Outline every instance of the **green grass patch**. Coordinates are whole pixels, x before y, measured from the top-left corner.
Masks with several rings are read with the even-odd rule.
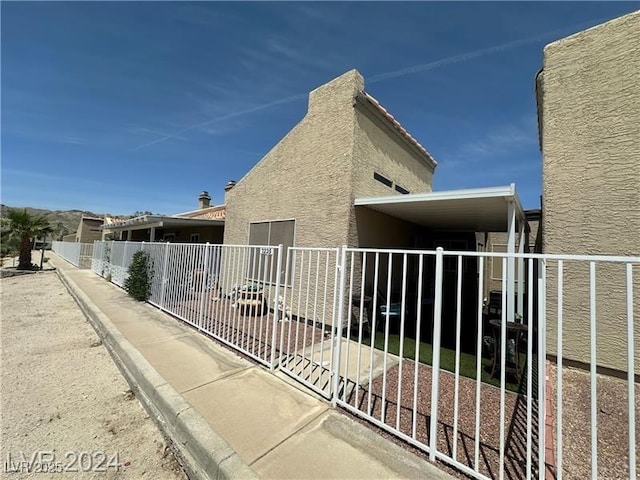
[[[461,351],[459,372],[461,376],[476,379],[476,356]],[[494,379],[491,374],[492,359],[482,357],[481,382],[500,387],[500,378],[498,368]],[[455,351],[447,348],[440,348],[440,368],[455,373]],[[428,365],[432,365],[433,349],[431,344],[424,342],[419,342],[419,362]],[[414,339],[405,337],[402,356],[407,359],[415,360],[416,354],[416,346],[418,342]],[[400,352],[400,338],[398,334],[389,334],[387,352],[399,356]],[[520,388],[514,375],[506,374],[506,389],[517,392]],[[375,339],[374,348],[384,351],[384,332],[377,332]],[[526,367],[526,355],[521,352],[519,356],[521,371],[524,372]],[[363,344],[370,345],[370,340],[367,335],[367,339],[363,338]],[[357,341],[357,335],[351,338]]]

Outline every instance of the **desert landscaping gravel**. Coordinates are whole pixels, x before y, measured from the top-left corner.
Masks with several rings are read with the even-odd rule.
[[[96,334],[53,270],[0,279],[1,299],[1,422],[0,452],[2,463],[1,478],[119,478],[187,479],[158,429],[135,397]],[[47,469],[68,469],[67,473],[36,473]],[[29,465],[19,463],[25,459]],[[9,473],[17,469],[22,473]]]

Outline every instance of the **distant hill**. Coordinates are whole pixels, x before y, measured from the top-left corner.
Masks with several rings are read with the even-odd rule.
[[[97,214],[89,211],[73,210],[68,210],[64,211],[60,210],[51,211],[53,210],[39,209],[26,207],[27,213],[38,215],[44,215],[54,229],[60,231],[64,230],[67,233],[72,233],[76,232],[78,226],[81,218],[83,215],[101,218],[105,215],[103,214]],[[3,220],[6,215],[7,210],[14,207],[4,205],[0,205],[0,220]]]

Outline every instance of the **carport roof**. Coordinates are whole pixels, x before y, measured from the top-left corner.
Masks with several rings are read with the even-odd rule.
[[[119,221],[104,225],[100,228],[110,230],[132,230],[155,227],[160,228],[165,227],[187,227],[208,226],[225,225],[224,220],[198,219],[188,218],[173,216],[146,215]]]
[[[434,229],[485,232],[508,232],[509,214],[509,204],[514,203],[517,221],[524,221],[525,217],[514,184],[507,186],[456,190],[365,198],[356,198],[354,204],[372,209],[396,218]]]

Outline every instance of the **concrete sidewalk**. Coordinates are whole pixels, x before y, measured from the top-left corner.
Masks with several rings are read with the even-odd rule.
[[[285,375],[273,373],[244,359],[181,322],[150,305],[133,301],[122,290],[87,270],[80,270],[51,253],[51,259],[61,278],[94,326],[138,397],[176,447],[190,476],[197,478],[323,478],[414,478],[445,479],[454,478],[430,463],[405,450],[335,410],[324,400],[312,394]]]

